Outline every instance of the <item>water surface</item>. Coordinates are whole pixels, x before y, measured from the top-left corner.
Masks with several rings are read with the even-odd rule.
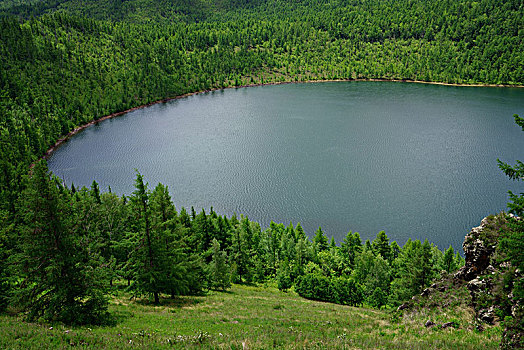
[[[243,213],[266,227],[270,221],[301,223],[310,237],[319,226],[339,242],[349,230],[358,231],[363,239],[373,239],[380,230],[385,230],[390,238],[402,244],[409,238],[429,240],[442,248],[460,248],[465,234],[485,216],[506,209],[507,189],[523,193],[524,185],[507,179],[497,167],[496,158],[513,163],[515,159],[524,160],[524,133],[514,123],[512,114],[524,115],[524,89],[459,87],[389,82],[338,82],[313,84],[295,84],[224,90],[189,97],[135,111],[86,129],[59,148],[49,160],[50,169],[70,184],[89,186],[94,178],[105,190],[109,186],[118,194],[130,194],[133,190],[135,168],[139,170],[153,188],[159,181],[168,185],[177,207],[213,208],[220,214]]]

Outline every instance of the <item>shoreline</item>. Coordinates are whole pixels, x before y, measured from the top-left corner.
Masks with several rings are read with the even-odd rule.
[[[100,122],[132,112],[141,109],[152,106],[156,104],[165,103],[175,100],[184,98],[200,94],[229,89],[233,89],[277,85],[312,83],[347,82],[358,81],[396,82],[449,86],[464,87],[487,87],[524,88],[524,85],[489,84],[466,84],[435,82],[429,82],[416,80],[377,78],[370,79],[342,79],[320,80],[296,81],[272,82],[268,83],[248,84],[237,86],[232,86],[207,90],[197,91],[159,100],[138,106],[122,111],[113,113],[79,126],[69,132],[58,140],[37,160],[48,159],[56,149],[75,135],[87,128]],[[34,162],[30,166],[31,170],[36,163]]]

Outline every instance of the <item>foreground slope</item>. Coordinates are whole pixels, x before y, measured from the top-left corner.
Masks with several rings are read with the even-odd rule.
[[[87,348],[185,348],[189,347],[250,349],[285,348],[416,349],[494,349],[498,347],[501,332],[499,326],[489,327],[482,333],[472,330],[473,310],[464,305],[465,299],[449,297],[456,302],[445,310],[424,310],[406,313],[402,318],[396,312],[344,306],[302,299],[292,292],[283,293],[272,287],[234,285],[230,292],[222,293],[214,292],[202,297],[184,297],[162,300],[161,306],[154,306],[135,300],[130,300],[128,295],[120,294],[112,300],[110,309],[118,318],[117,326],[100,328],[70,328],[60,325],[42,325],[23,323],[11,316],[1,316],[0,321],[0,348],[36,348],[46,344],[50,348],[61,348],[71,346],[81,346]],[[439,327],[426,328],[424,324],[429,318],[437,323],[454,322],[458,326],[443,329]]]

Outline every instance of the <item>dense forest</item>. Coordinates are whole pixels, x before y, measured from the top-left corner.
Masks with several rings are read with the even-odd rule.
[[[443,252],[426,241],[408,241],[402,248],[381,231],[373,242],[362,242],[358,233],[349,233],[343,242],[329,241],[320,227],[310,240],[299,225],[272,224],[266,229],[244,217],[222,217],[213,211],[175,210],[167,188],[160,184],[152,190],[138,173],[135,192],[126,198],[100,190],[95,182],[90,189],[69,188],[47,171],[45,162],[37,162],[56,141],[79,126],[112,113],[193,92],[254,84],[319,80],[392,79],[465,84],[524,85],[524,6],[520,0],[442,1],[407,0],[391,1],[256,0],[122,1],[33,0],[0,2],[0,308],[15,305],[33,320],[58,320],[68,323],[98,323],[110,317],[106,314],[107,297],[115,280],[125,280],[134,296],[147,295],[157,301],[161,296],[200,293],[209,289],[227,289],[231,282],[246,283],[274,280],[283,291],[293,287],[303,297],[351,305],[394,306],[428,286],[443,271],[452,272],[464,262],[452,248]],[[516,179],[522,178],[522,168],[503,168]],[[514,194],[514,212],[521,215],[522,198]]]
[[[295,226],[272,223],[266,230],[244,216],[227,218],[219,215],[211,209],[210,213],[175,208],[167,188],[160,183],[151,190],[141,175],[137,174],[134,192],[128,197],[120,197],[111,192],[101,193],[96,181],[89,189],[66,188],[59,179],[49,174],[44,161],[36,164],[18,204],[22,222],[18,227],[19,240],[16,252],[6,260],[17,268],[17,276],[24,276],[14,292],[15,299],[29,311],[29,319],[61,320],[67,323],[87,323],[99,321],[106,297],[115,280],[127,280],[128,290],[136,296],[149,296],[157,304],[161,295],[199,294],[210,289],[227,290],[231,283],[263,283],[274,279],[280,290],[287,290],[294,285],[298,294],[311,299],[356,306],[364,304],[379,308],[385,305],[397,306],[432,283],[442,273],[451,273],[463,265],[464,259],[450,247],[444,253],[428,242],[408,241],[402,248],[395,242],[391,242],[384,231],[379,232],[373,241],[362,242],[358,233],[349,232],[339,246],[327,238],[320,226],[310,241],[299,223]]]
[[[11,220],[16,215],[15,202],[22,189],[21,176],[27,173],[27,168],[61,137],[78,126],[106,115],[151,102],[192,92],[248,84],[326,79],[386,78],[459,83],[524,84],[523,32],[524,12],[521,2],[485,0],[481,2],[415,1],[366,1],[362,3],[310,1],[306,2],[262,1],[243,4],[203,1],[198,6],[183,2],[113,1],[39,1],[37,6],[21,5],[5,8],[0,20],[0,52],[2,67],[0,72],[1,120],[0,209],[6,211]],[[102,14],[115,14],[115,21],[98,19]],[[132,6],[143,8],[145,12],[128,10]],[[160,9],[168,11],[163,18]],[[132,13],[134,18],[123,16]]]

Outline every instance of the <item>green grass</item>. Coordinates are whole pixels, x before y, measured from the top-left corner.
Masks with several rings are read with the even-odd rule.
[[[203,297],[182,297],[175,299],[163,299],[160,307],[142,301],[130,300],[128,295],[121,293],[112,300],[110,309],[119,322],[114,327],[69,328],[62,325],[41,325],[22,322],[20,318],[13,316],[0,316],[0,349],[60,348],[76,347],[97,349],[104,348],[192,348],[241,349],[295,348],[380,349],[497,349],[501,334],[500,327],[491,327],[481,333],[474,330],[471,311],[467,308],[459,307],[448,310],[435,309],[414,311],[399,318],[391,311],[357,308],[306,300],[293,293],[283,293],[274,288],[234,285],[229,293],[211,292]],[[437,322],[456,321],[461,325],[458,329],[425,328],[424,323],[428,318]]]

